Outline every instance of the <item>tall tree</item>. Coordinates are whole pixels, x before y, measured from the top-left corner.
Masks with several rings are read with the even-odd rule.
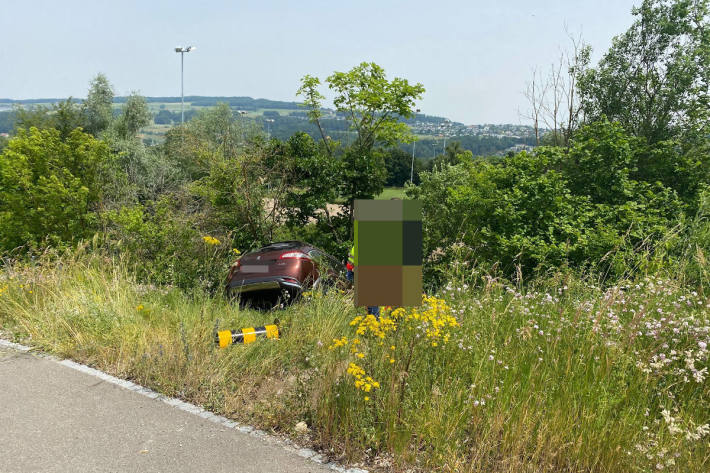
[[[529,113],[523,117],[531,120],[534,128],[537,145],[559,146],[564,145],[569,147],[574,130],[578,127],[581,113],[581,107],[578,90],[578,77],[584,74],[588,66],[591,52],[590,46],[584,43],[581,35],[575,36],[567,32],[570,42],[570,46],[562,51],[558,61],[551,64],[548,75],[538,74],[537,70],[533,71],[532,80],[528,82],[524,93],[530,105]],[[544,134],[540,133],[540,125],[542,121],[550,132]]]
[[[346,215],[351,218],[355,199],[370,198],[382,191],[386,178],[386,171],[381,146],[394,146],[402,142],[410,142],[415,138],[401,118],[413,117],[415,100],[420,99],[425,90],[421,84],[410,84],[406,79],[398,78],[388,80],[383,68],[374,63],[364,62],[346,72],[335,72],[326,79],[329,88],[335,96],[333,101],[336,111],[343,115],[356,135],[355,140],[341,152],[343,176],[339,183],[339,192],[346,201]],[[298,93],[306,98],[305,105],[310,109],[309,117],[318,125],[325,146],[331,154],[333,148],[321,125],[321,104],[323,97],[317,90],[321,80],[305,75]]]
[[[140,129],[150,123],[152,116],[149,110],[145,98],[133,92],[128,98],[126,102],[123,106],[120,114],[115,123],[115,129],[119,136],[124,139],[134,138]]]
[[[84,109],[87,119],[86,131],[96,136],[103,131],[107,129],[112,120],[112,106],[114,95],[113,88],[104,74],[100,73],[91,81],[87,98],[84,103]]]
[[[653,143],[683,135],[706,136],[708,132],[710,72],[710,30],[708,11],[708,0],[644,0],[641,6],[632,10],[636,20],[625,33],[615,38],[612,46],[596,67],[581,74],[579,84],[584,113],[589,121],[597,120],[603,115],[622,124],[628,131]]]

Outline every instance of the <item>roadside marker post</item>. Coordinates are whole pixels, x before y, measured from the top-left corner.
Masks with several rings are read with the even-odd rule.
[[[243,328],[239,330],[226,330],[220,331],[215,334],[215,344],[222,348],[226,347],[233,344],[241,343],[245,345],[255,342],[257,338],[278,339],[280,334],[278,325],[274,324],[257,327],[253,327]]]

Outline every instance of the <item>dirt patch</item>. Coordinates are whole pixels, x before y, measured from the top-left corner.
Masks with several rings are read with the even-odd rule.
[[[328,203],[326,207],[331,217],[345,214],[346,211],[345,206],[338,204],[332,204]],[[274,211],[275,200],[272,198],[265,198],[264,201],[264,209],[268,214]],[[285,222],[285,214],[284,209],[280,209],[276,212],[278,212],[277,220],[281,223]],[[325,209],[318,209],[315,213],[321,214],[325,214]],[[316,218],[309,218],[309,223],[316,223]]]

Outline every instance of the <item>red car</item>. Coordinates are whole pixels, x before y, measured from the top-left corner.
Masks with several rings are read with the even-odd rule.
[[[242,299],[250,299],[257,305],[261,305],[265,302],[270,305],[297,298],[304,290],[320,286],[327,287],[344,282],[344,264],[324,251],[300,241],[274,242],[262,248],[244,254],[232,265],[227,279],[226,288],[227,295],[238,296]]]

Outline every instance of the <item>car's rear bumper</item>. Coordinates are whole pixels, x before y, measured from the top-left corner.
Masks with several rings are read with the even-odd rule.
[[[270,291],[282,289],[299,292],[302,290],[302,285],[295,279],[271,276],[273,277],[252,278],[232,281],[226,287],[226,292],[233,294],[255,293],[265,291]]]

